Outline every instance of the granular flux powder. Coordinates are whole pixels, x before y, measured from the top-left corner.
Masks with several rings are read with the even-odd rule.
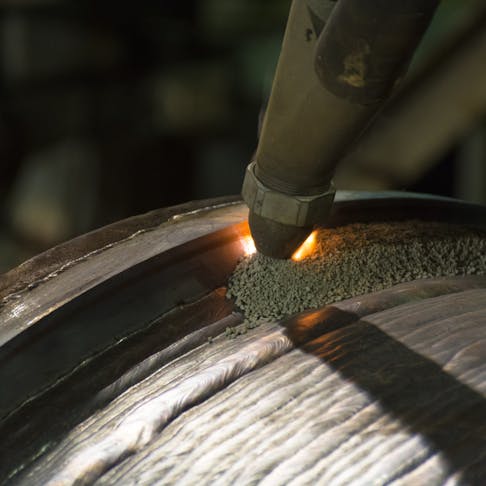
[[[262,319],[278,319],[309,309],[316,308],[348,298],[383,289],[402,282],[431,277],[486,274],[486,232],[455,225],[415,221],[389,223],[354,224],[332,229],[320,229],[317,233],[315,250],[311,255],[300,261],[273,259],[260,254],[254,254],[241,260],[230,279],[227,296],[235,299],[236,305],[243,311],[248,322],[257,322]]]

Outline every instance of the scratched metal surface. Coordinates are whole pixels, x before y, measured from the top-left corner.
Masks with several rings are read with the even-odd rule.
[[[107,484],[358,484],[485,484],[486,468],[486,278],[448,279],[403,284],[383,292],[357,298],[294,318],[281,326],[270,323],[232,341],[221,335],[212,344],[206,343],[166,364],[71,431],[57,446],[21,478],[24,484],[72,484],[80,482]]]
[[[206,342],[241,320],[224,296],[224,283],[243,250],[241,239],[247,209],[237,201],[220,202],[167,218],[159,214],[129,222],[126,228],[96,232],[95,240],[67,243],[56,257],[55,250],[0,280],[3,303],[0,312],[0,483],[39,484],[59,480],[58,484],[103,482],[122,483],[171,483],[176,477],[195,483],[239,480],[247,482],[285,477],[310,484],[349,484],[345,475],[346,463],[357,477],[373,473],[378,484],[393,471],[410,484],[418,477],[436,484],[466,468],[462,481],[473,483],[483,472],[471,457],[481,458],[484,451],[484,362],[485,284],[482,278],[442,279],[430,282],[417,282],[303,316],[280,327],[268,324],[233,342],[219,336],[211,346]],[[486,216],[485,208],[448,200],[388,195],[346,193],[339,196],[331,226],[356,221],[391,220],[415,218],[459,222],[484,228]],[[381,462],[376,459],[395,443],[399,452]],[[354,454],[373,457],[373,462],[357,461]],[[335,470],[335,476],[324,476],[323,470]],[[404,470],[399,461],[411,462]],[[392,310],[398,313],[389,323]],[[412,450],[419,456],[409,459]]]

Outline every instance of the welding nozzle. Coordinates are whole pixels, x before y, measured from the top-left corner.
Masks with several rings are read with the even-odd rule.
[[[308,236],[315,224],[326,221],[333,202],[335,191],[332,183],[321,192],[311,195],[290,194],[272,189],[264,184],[256,175],[256,163],[252,162],[247,168],[243,185],[242,194],[244,199],[250,208],[249,221],[250,228],[256,247],[259,252],[272,257],[284,259],[289,258]]]
[[[384,104],[403,75],[416,47],[432,18],[439,0],[397,0],[389,3],[378,0],[293,0],[278,64],[254,162],[248,166],[241,194],[250,208],[250,227],[257,249],[268,256],[287,259],[308,236],[314,225],[324,223],[329,215],[334,196],[332,179],[336,166]]]

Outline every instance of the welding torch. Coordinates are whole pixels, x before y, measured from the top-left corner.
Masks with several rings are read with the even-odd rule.
[[[292,3],[271,93],[254,159],[247,168],[241,194],[249,207],[249,224],[257,251],[274,258],[289,258],[308,236],[316,225],[325,224],[332,208],[335,192],[332,180],[336,166],[392,94],[399,81],[404,75],[415,50],[428,26],[440,0],[293,0]]]

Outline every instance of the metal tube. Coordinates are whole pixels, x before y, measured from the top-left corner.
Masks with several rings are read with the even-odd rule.
[[[243,196],[250,208],[250,225],[257,248],[267,255],[280,258],[288,258],[309,233],[314,225],[325,222],[329,214],[333,198],[332,179],[336,165],[385,101],[410,59],[438,4],[438,0],[419,1],[351,0],[340,0],[332,10],[329,2],[293,0],[270,99],[256,155],[256,163],[248,170],[243,187]]]

